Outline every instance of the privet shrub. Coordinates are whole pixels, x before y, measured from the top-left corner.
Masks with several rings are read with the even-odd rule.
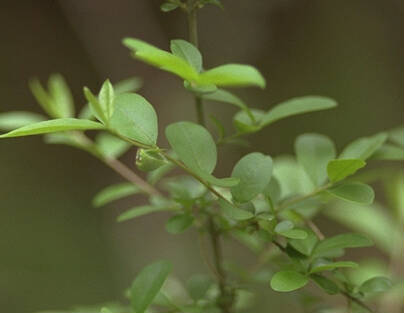
[[[394,265],[400,254],[396,251],[402,244],[400,233],[403,215],[402,177],[390,172],[364,171],[366,164],[375,160],[404,160],[403,128],[383,132],[354,140],[341,151],[337,151],[332,140],[326,136],[314,133],[300,134],[295,141],[295,156],[273,157],[257,151],[244,155],[234,166],[228,178],[214,176],[217,159],[217,146],[242,143],[246,137],[290,116],[335,108],[337,104],[335,100],[322,96],[305,96],[284,101],[266,111],[252,108],[226,88],[237,87],[265,87],[266,81],[257,69],[248,65],[230,63],[208,69],[204,68],[202,55],[198,48],[196,11],[209,4],[221,7],[220,0],[169,0],[161,5],[162,11],[183,10],[189,18],[189,40],[172,40],[168,52],[139,39],[126,38],[122,41],[134,58],[179,77],[186,91],[194,95],[198,123],[181,120],[166,127],[165,135],[170,147],[158,146],[158,118],[153,106],[137,92],[141,85],[139,79],[133,78],[113,84],[107,79],[97,92],[84,87],[84,94],[87,104],[76,114],[70,90],[63,77],[59,74],[50,76],[46,89],[36,78],[30,81],[31,91],[47,116],[28,112],[11,112],[0,114],[0,128],[9,131],[0,138],[43,135],[46,143],[70,145],[88,152],[121,175],[127,182],[106,187],[94,197],[94,206],[99,207],[128,196],[143,194],[149,199],[144,205],[128,209],[116,219],[121,222],[158,212],[170,212],[165,229],[172,234],[183,233],[194,226],[200,238],[209,237],[212,253],[202,253],[212,275],[195,274],[180,288],[169,279],[172,266],[167,260],[154,261],[139,272],[127,292],[128,304],[109,304],[95,308],[72,309],[66,312],[138,313],[149,312],[219,313],[248,312],[253,302],[251,285],[282,292],[300,291],[312,281],[313,287],[300,294],[302,312],[386,312],[402,305],[403,283],[394,275]],[[206,125],[203,103],[209,101],[233,105],[240,109],[233,118],[234,132],[228,136],[218,118],[210,119],[218,136],[212,136]],[[374,241],[390,261],[390,270],[380,271],[365,263],[357,263],[343,258],[345,250],[372,246]],[[257,264],[250,268],[239,267],[236,260],[223,260],[222,246],[230,238],[236,239],[257,255]],[[354,231],[327,237],[312,220],[321,213]],[[388,211],[374,202],[374,191],[369,184],[379,179],[386,188],[391,207]],[[131,148],[137,149],[135,164],[138,170],[147,173],[147,180],[117,159]],[[325,294],[346,297],[346,305],[334,305],[327,300],[309,295],[318,293],[316,287]],[[171,171],[176,168],[182,169],[182,175],[172,175]],[[84,131],[97,131],[95,136],[88,137]],[[264,312],[274,312],[270,307]]]

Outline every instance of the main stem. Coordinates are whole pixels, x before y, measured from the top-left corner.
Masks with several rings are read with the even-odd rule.
[[[212,248],[215,269],[218,276],[219,289],[220,289],[219,305],[223,313],[229,313],[232,303],[231,298],[231,292],[227,289],[226,282],[226,274],[223,265],[221,241],[219,232],[216,228],[214,220],[212,216],[209,216],[208,221],[208,231]],[[198,43],[197,14],[197,0],[187,0],[188,33],[190,42],[196,47],[198,48],[199,44]],[[205,127],[204,109],[202,99],[195,94],[195,104],[198,123]]]

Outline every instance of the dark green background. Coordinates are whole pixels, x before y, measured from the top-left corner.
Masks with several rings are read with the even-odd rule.
[[[268,82],[267,90],[244,89],[239,92],[251,106],[265,109],[286,98],[310,94],[319,94],[336,98],[340,104],[338,109],[290,119],[274,125],[251,139],[256,149],[274,155],[292,151],[294,137],[301,132],[319,132],[331,136],[339,148],[356,137],[388,129],[403,123],[403,2],[399,0],[270,0],[223,0],[225,11],[212,6],[200,13],[200,40],[206,68],[226,62],[251,63],[262,71]],[[100,209],[91,208],[91,198],[98,189],[120,179],[115,174],[83,152],[66,147],[45,145],[39,137],[0,141],[0,307],[3,313],[26,313],[41,309],[66,308],[76,304],[90,304],[119,298],[137,270],[151,260],[164,257],[172,260],[178,276],[185,277],[203,267],[195,242],[195,235],[170,236],[163,229],[165,216],[151,216],[120,225],[115,224],[114,219],[122,208],[133,205],[133,201]],[[182,13],[161,14],[158,0],[62,0],[20,1],[2,0],[0,6],[0,111],[17,110],[39,110],[27,88],[27,80],[34,75],[44,80],[53,72],[62,72],[74,91],[77,107],[84,103],[81,93],[83,84],[95,89],[107,77],[114,81],[134,75],[144,77],[145,86],[142,92],[158,110],[161,128],[174,120],[194,118],[191,97],[184,92],[178,79],[132,60],[120,41],[123,36],[138,37],[166,49],[170,39],[186,36],[186,26]],[[231,153],[221,155],[220,170],[225,174],[245,150],[231,149]],[[230,119],[234,110],[224,105],[210,105],[207,110],[223,119]],[[275,300],[284,310],[293,308],[282,295]],[[135,155],[132,151],[125,158],[130,165]],[[244,251],[232,251],[226,253],[243,257]],[[269,297],[275,295],[268,289]]]

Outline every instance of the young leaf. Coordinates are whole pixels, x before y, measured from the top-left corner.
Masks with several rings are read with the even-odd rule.
[[[123,93],[125,94],[120,94],[115,97],[115,109],[109,124],[111,129],[124,136],[149,146],[155,146],[157,141],[158,129],[156,112],[150,103],[140,95],[132,93]]]
[[[109,80],[106,80],[103,84],[99,93],[98,97],[98,101],[102,109],[107,120],[108,121],[109,121],[113,114],[114,110],[114,89],[112,85]]]
[[[176,234],[184,232],[187,229],[191,226],[194,220],[194,216],[184,213],[186,214],[179,214],[172,217],[167,221],[166,225],[166,229],[169,233]]]
[[[250,201],[263,191],[271,179],[272,169],[272,161],[271,157],[265,155],[257,152],[251,153],[243,157],[235,166],[231,176],[240,179],[239,184],[231,188],[232,197],[238,202],[243,203]]]
[[[114,93],[116,94],[136,92],[141,88],[143,84],[143,80],[141,78],[137,77],[131,77],[126,79],[125,79],[113,84]]]
[[[89,88],[85,87],[84,86],[83,90],[85,97],[88,102],[93,115],[101,122],[107,125],[109,121],[97,97],[93,94]],[[87,114],[89,113],[83,112]]]
[[[119,184],[111,185],[103,189],[97,193],[93,199],[93,207],[100,207],[105,205],[113,201],[132,195],[139,193],[141,190],[137,187],[131,183],[121,183]]]
[[[165,12],[169,12],[175,10],[177,7],[178,9],[178,4],[174,3],[167,2],[163,3],[160,7],[161,11]]]
[[[160,49],[143,41],[137,39],[131,38],[125,38],[122,43],[127,47],[133,50],[134,57],[159,68],[166,71],[170,72],[188,81],[192,82],[197,80],[198,73],[188,62],[181,58],[166,51]]]
[[[309,256],[311,255],[313,250],[318,242],[319,241],[316,235],[311,231],[306,231],[307,235],[307,237],[302,240],[300,239],[293,239],[288,241],[288,244],[294,248],[296,250],[304,255]]]
[[[374,192],[372,188],[368,185],[362,183],[352,182],[347,182],[342,184],[338,185],[327,190],[327,192],[336,197],[348,201],[363,204],[369,204],[373,203],[374,199]]]
[[[170,48],[173,54],[183,59],[192,66],[193,66],[196,71],[199,72],[202,70],[202,56],[198,49],[195,46],[188,42],[184,40],[180,39],[175,39],[177,40],[171,40],[170,44]]]
[[[324,97],[318,96],[304,96],[306,97],[294,98],[286,101],[277,105],[273,108],[268,111],[262,118],[261,122],[262,126],[266,126],[284,118],[295,115],[316,111],[330,109],[336,107],[337,103],[332,99]]]
[[[370,295],[387,291],[388,290],[392,287],[392,283],[391,280],[386,277],[378,276],[379,277],[374,277],[370,279],[365,281],[359,288],[359,291],[367,295]]]
[[[331,295],[333,295],[339,293],[339,287],[331,280],[326,277],[323,276],[318,274],[312,274],[314,275],[310,275],[310,278],[321,288],[327,293]]]
[[[100,133],[96,138],[95,143],[97,148],[105,158],[113,159],[118,158],[123,154],[132,146],[127,142],[115,136],[108,133]]]
[[[233,123],[236,129],[239,133],[251,133],[259,131],[262,127],[261,126],[261,120],[265,113],[264,111],[256,109],[252,109],[249,114],[247,111],[243,110],[244,111],[239,111],[233,118]],[[251,117],[252,114],[253,120]]]
[[[60,117],[55,109],[54,104],[50,96],[44,88],[38,79],[34,78],[29,81],[29,87],[33,95],[42,108],[50,117],[54,118],[58,118]]]
[[[212,84],[218,86],[225,86],[229,87],[242,86],[257,86],[265,89],[266,81],[258,70],[252,66],[239,64],[225,64],[227,65],[222,65],[201,73],[198,78],[198,83],[202,85],[207,85]]]
[[[339,157],[341,159],[360,159],[365,160],[372,156],[374,152],[376,152],[383,144],[387,139],[387,133],[381,133],[370,137],[366,137],[360,138],[352,142],[345,147]]]
[[[249,211],[245,210],[234,205],[222,199],[219,199],[219,204],[225,216],[232,219],[239,221],[251,219],[255,215]]]
[[[305,286],[309,281],[307,277],[298,272],[291,270],[284,270],[278,272],[274,274],[271,280],[270,284],[273,290],[280,292],[288,292],[296,290],[301,288]]]
[[[325,271],[329,271],[333,270],[337,268],[354,268],[358,267],[358,264],[354,262],[347,261],[333,262],[328,261],[324,261],[319,263],[315,263],[312,267],[310,271],[311,274]]]
[[[360,159],[338,159],[336,160],[332,160],[328,163],[327,167],[327,171],[329,180],[333,183],[340,181],[347,177],[356,173],[359,169],[363,168],[366,164],[366,162]]]
[[[54,74],[50,76],[48,83],[49,96],[51,97],[52,104],[54,112],[57,112],[57,117],[64,118],[73,117],[75,113],[73,98],[70,90],[65,80],[62,75],[58,74]]]
[[[157,212],[165,211],[169,211],[173,209],[172,208],[161,206],[157,206],[146,205],[142,206],[139,206],[128,210],[118,216],[117,221],[120,222],[126,221],[132,219],[149,214]]]
[[[166,136],[171,146],[181,161],[188,167],[198,173],[204,173],[211,174],[215,167],[217,160],[217,152],[215,143],[209,132],[203,127],[194,123],[184,121],[171,124],[165,129]]]
[[[350,248],[367,247],[373,245],[373,242],[368,238],[358,234],[350,233],[345,233],[347,234],[342,234],[327,238],[319,242],[313,251],[312,256],[315,257],[320,257],[326,255],[330,251],[341,249]]]
[[[9,132],[5,134],[0,135],[0,138],[4,138],[25,136],[43,134],[63,131],[78,130],[88,130],[103,129],[104,127],[102,124],[95,122],[87,120],[82,120],[71,118],[63,118],[59,119],[54,119],[27,125]]]
[[[333,142],[328,137],[317,134],[305,134],[298,136],[295,142],[295,148],[297,159],[313,182],[316,187],[321,186],[326,181],[327,175],[327,166],[328,162],[336,157],[336,150]]]
[[[135,279],[131,287],[130,291],[131,305],[133,310],[137,313],[144,313],[153,300],[156,296],[160,290],[168,276],[171,270],[171,264],[166,261],[159,261],[149,265],[142,269]]]
[[[36,113],[21,111],[13,111],[0,114],[0,129],[4,131],[10,131],[27,125],[40,122],[46,120],[42,115]]]

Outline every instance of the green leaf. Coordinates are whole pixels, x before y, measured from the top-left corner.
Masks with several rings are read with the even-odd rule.
[[[278,234],[288,238],[300,240],[302,239],[306,239],[308,235],[306,231],[301,229],[294,229],[294,223],[288,220],[284,220],[284,221],[279,222],[275,227],[274,231]]]
[[[273,290],[280,292],[288,292],[296,290],[301,288],[305,286],[308,282],[308,278],[300,273],[292,270],[284,270],[278,272],[274,274],[271,280],[270,284]]]
[[[154,149],[138,149],[136,155],[136,164],[137,168],[141,170],[146,172],[150,172],[157,169],[158,168],[167,164],[168,164],[168,162],[164,156],[158,151]]]
[[[260,122],[265,113],[264,111],[256,109],[255,109],[250,110],[251,115],[252,113],[253,119],[251,117],[249,113],[244,110],[237,113],[236,114],[233,118],[233,123],[236,129],[239,133],[251,133],[259,131],[262,127],[261,126],[261,122]]]
[[[115,110],[110,122],[110,127],[121,135],[149,146],[155,146],[157,141],[158,129],[156,112],[150,103],[140,95],[132,93],[123,93],[125,94],[120,94],[115,97]]]
[[[32,124],[16,129],[5,134],[0,135],[0,138],[4,138],[25,136],[42,134],[55,132],[75,130],[88,130],[103,129],[104,127],[102,124],[95,122],[87,120],[82,120],[71,118],[63,118],[57,119],[49,120]]]
[[[313,251],[312,256],[315,257],[320,257],[327,254],[330,250],[331,251],[339,249],[352,248],[367,247],[373,245],[372,241],[366,237],[358,234],[350,233],[345,233],[347,234],[342,234],[327,238],[319,242]]]
[[[125,79],[113,84],[114,93],[116,94],[127,93],[136,92],[142,87],[143,83],[142,79],[138,77],[131,77],[126,79]]]
[[[404,159],[404,149],[403,147],[399,147],[391,144],[385,143],[377,150],[375,152],[370,158],[370,159],[375,160],[384,160],[399,161],[403,161]]]
[[[143,206],[139,206],[128,210],[118,216],[117,221],[120,222],[126,221],[132,219],[149,214],[157,212],[168,211],[172,210],[172,208],[161,206],[157,206],[145,205]]]
[[[265,188],[263,191],[263,194],[270,199],[273,205],[274,205],[279,201],[281,193],[281,189],[279,183],[279,181],[274,177],[272,177],[269,183]]]
[[[201,73],[198,78],[198,83],[202,85],[207,85],[212,84],[218,86],[225,86],[229,87],[242,86],[257,86],[265,89],[266,81],[258,70],[252,66],[239,64],[225,64]]]
[[[202,5],[211,4],[216,6],[222,9],[224,9],[224,8],[220,0],[202,0],[201,3]]]
[[[114,110],[114,89],[112,85],[108,79],[103,83],[103,84],[99,93],[98,97],[98,101],[102,109],[107,120],[108,121],[109,121],[113,114]]]
[[[107,125],[109,121],[97,97],[93,94],[89,88],[85,87],[84,86],[83,90],[86,100],[89,102],[89,106],[93,115],[101,122]]]
[[[358,264],[354,262],[346,261],[333,262],[323,259],[319,262],[316,262],[312,267],[310,271],[311,274],[325,271],[329,271],[333,270],[337,268],[354,268],[358,267]]]
[[[163,3],[160,7],[161,11],[165,12],[169,12],[175,10],[177,7],[178,9],[178,4],[174,3],[167,2]]]
[[[95,143],[98,150],[105,158],[112,159],[119,158],[123,154],[132,146],[127,142],[115,136],[108,133],[100,133],[96,138]]]
[[[213,175],[203,172],[198,172],[197,174],[206,182],[213,185],[220,187],[228,188],[236,185],[239,183],[239,179],[234,177],[220,178],[214,177]]]
[[[180,39],[175,39],[177,40],[171,40],[170,43],[170,48],[173,54],[183,59],[192,66],[193,66],[196,71],[199,72],[202,70],[202,56],[198,49],[192,44],[184,40]]]
[[[165,129],[166,136],[171,146],[181,161],[189,168],[199,174],[204,173],[211,174],[215,167],[217,160],[217,151],[215,143],[209,132],[203,127],[194,123],[184,121],[171,124]]]
[[[284,118],[295,115],[316,111],[330,109],[336,107],[337,103],[332,99],[324,97],[318,96],[304,96],[306,97],[293,98],[277,105],[271,109],[263,116],[262,121],[262,126],[266,126]]]
[[[0,129],[4,131],[8,131],[25,126],[31,124],[40,122],[45,120],[45,117],[39,114],[30,112],[20,111],[10,111],[12,112],[0,113]]]
[[[313,182],[316,187],[320,186],[325,183],[327,176],[327,166],[328,162],[336,157],[336,150],[333,142],[328,137],[317,134],[304,134],[299,136],[298,136],[295,142],[295,148],[297,159]]]
[[[311,255],[315,247],[319,240],[318,239],[314,232],[310,231],[306,231],[307,235],[307,237],[301,240],[302,239],[293,239],[288,241],[288,244],[294,248],[296,250],[304,255],[309,256]]]
[[[134,56],[136,58],[161,69],[162,70],[170,72],[188,81],[192,82],[197,80],[198,74],[196,70],[187,62],[183,59],[166,51],[160,49],[141,40],[136,39],[132,38],[125,38],[122,43],[127,47],[133,50]]]
[[[404,128],[402,127],[397,127],[389,132],[388,136],[390,141],[400,146],[404,147]]]
[[[345,147],[339,157],[341,159],[360,159],[365,160],[372,156],[383,144],[387,139],[387,133],[381,133],[370,137],[366,137],[360,138],[352,142]]]
[[[131,183],[118,183],[120,184],[111,185],[103,189],[97,193],[93,199],[93,207],[100,207],[105,205],[113,201],[132,195],[139,193],[141,190],[136,186]]]
[[[233,170],[231,176],[240,179],[239,184],[231,188],[232,197],[238,202],[243,203],[250,201],[263,191],[271,179],[272,171],[272,158],[261,153],[255,152],[247,155],[238,161]]]
[[[225,216],[232,219],[240,221],[245,220],[251,219],[254,215],[252,212],[245,210],[234,205],[229,202],[222,199],[219,199],[219,204]]]
[[[108,309],[109,308],[104,307],[102,308],[101,309],[100,313],[111,313],[113,312]]]
[[[362,183],[352,182],[347,182],[342,184],[338,185],[327,190],[328,193],[336,197],[346,201],[358,203],[363,204],[372,204],[374,200],[375,195],[373,189],[368,185]]]
[[[194,221],[194,217],[191,215],[184,213],[186,214],[179,214],[172,217],[168,220],[166,224],[166,228],[167,232],[174,234],[182,233],[183,232],[191,226]]]
[[[209,276],[200,274],[196,275],[193,275],[187,282],[187,289],[191,297],[194,301],[204,298],[208,290],[212,285],[213,283]]]
[[[339,287],[331,280],[323,276],[318,274],[313,274],[315,275],[310,275],[310,278],[321,288],[329,294],[332,295],[339,293]]]
[[[73,117],[75,113],[73,98],[70,90],[65,80],[62,75],[58,74],[54,74],[49,77],[48,85],[49,95],[51,98],[54,113],[57,112],[57,117],[64,118]]]
[[[328,176],[330,181],[334,183],[342,180],[349,176],[355,174],[358,170],[362,168],[366,165],[365,161],[358,159],[339,159],[335,160],[331,160],[327,166],[327,170]]]
[[[34,78],[29,81],[29,87],[33,95],[44,111],[50,116],[54,118],[58,118],[59,117],[55,109],[51,98],[38,79]]]
[[[153,185],[157,183],[158,181],[176,167],[175,166],[173,163],[169,163],[167,164],[162,166],[148,173],[147,177],[147,181]]]
[[[153,300],[156,296],[160,290],[168,276],[171,270],[171,264],[166,261],[159,261],[149,265],[142,269],[135,279],[131,287],[130,291],[131,305],[133,310],[137,313],[144,313]]]
[[[374,277],[370,279],[365,281],[359,288],[359,291],[367,295],[370,295],[384,292],[388,290],[392,287],[392,283],[390,279],[386,277],[378,276],[379,277]]]
[[[217,90],[211,93],[204,94],[202,97],[205,101],[206,100],[221,102],[231,104],[245,111],[248,115],[252,122],[255,122],[255,119],[252,113],[245,103],[238,97],[228,91],[221,89],[217,89]]]

